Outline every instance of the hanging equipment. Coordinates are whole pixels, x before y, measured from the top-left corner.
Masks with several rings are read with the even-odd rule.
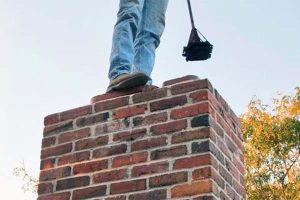
[[[191,6],[190,0],[187,0],[189,12],[192,28],[187,46],[183,48],[183,51],[182,56],[186,57],[186,61],[191,61],[206,60],[210,58],[211,56],[212,51],[213,47],[205,37],[195,28],[193,16]],[[200,33],[203,38],[203,39],[200,38],[198,34],[198,32]]]

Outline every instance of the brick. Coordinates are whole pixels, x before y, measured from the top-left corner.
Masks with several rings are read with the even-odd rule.
[[[115,119],[131,117],[136,115],[143,114],[144,114],[147,109],[147,105],[145,104],[141,104],[143,105],[135,105],[130,107],[122,108],[118,109],[113,112],[113,118]]]
[[[224,165],[224,156],[222,152],[211,142],[210,141],[209,146],[210,151],[218,160],[219,161]]]
[[[162,124],[152,126],[150,129],[150,132],[155,135],[164,134],[170,133],[183,130],[183,129],[187,128],[187,121],[185,120],[177,120],[179,121],[174,121]]]
[[[93,172],[103,170],[108,168],[108,160],[100,160],[98,161],[93,161],[85,163],[78,164],[74,165],[73,170],[73,174],[75,175],[80,174]]]
[[[38,188],[37,192],[39,195],[44,194],[52,193],[53,191],[53,184],[51,183],[40,183],[38,184]]]
[[[233,162],[234,166],[238,169],[241,174],[245,174],[245,169],[244,165],[240,162],[238,161],[236,157],[234,157]]]
[[[164,82],[163,84],[164,88],[166,86],[168,86],[180,83],[180,82],[184,82],[188,81],[197,80],[200,78],[194,75],[186,75],[188,76],[184,76],[179,78],[172,79]]]
[[[223,153],[223,154],[227,156],[227,158],[231,159],[232,155],[231,151],[230,153],[227,147],[224,143],[223,140],[222,140],[218,138],[217,139],[217,145],[219,148]]]
[[[136,177],[144,175],[159,173],[160,173],[168,171],[169,167],[169,163],[166,161],[162,161],[164,162],[159,162],[146,165],[134,166],[131,173],[132,177]]]
[[[132,192],[136,191],[145,190],[146,188],[146,179],[142,179],[140,180],[134,180],[123,182],[116,183],[112,183],[110,189],[110,194],[118,194]]]
[[[109,117],[109,113],[107,112],[103,113],[102,113],[91,116],[88,116],[82,117],[76,120],[76,124],[78,127],[82,127],[91,125],[101,122],[105,122],[107,121]]]
[[[222,128],[221,128],[219,124],[218,124],[213,120],[211,120],[210,123],[211,128],[222,138],[224,138],[224,132]]]
[[[238,195],[233,189],[234,188],[230,187],[227,183],[226,186],[226,194],[231,198],[229,199],[239,200],[240,199]]]
[[[206,79],[201,79],[203,80],[198,80],[190,82],[179,84],[175,85],[171,87],[171,91],[172,95],[175,95],[190,92],[201,89],[209,89],[211,92],[213,89],[213,88],[210,82]]]
[[[187,154],[187,149],[186,145],[180,145],[182,146],[177,146],[168,148],[155,150],[151,152],[151,160],[155,160],[164,158],[175,157],[182,156]]]
[[[196,169],[192,172],[192,176],[193,180],[201,180],[210,178],[212,176],[211,167],[205,167],[203,168]]]
[[[112,181],[121,180],[128,177],[127,173],[127,169],[122,169],[118,170],[115,170],[103,172],[98,173],[93,175],[93,183],[102,183]]]
[[[113,140],[114,142],[131,141],[136,140],[138,138],[145,136],[145,135],[147,131],[147,129],[145,128],[143,129],[136,129],[129,131],[117,133],[113,135]]]
[[[231,200],[222,190],[220,193],[220,198],[223,200]],[[234,198],[234,200],[235,200],[235,199]]]
[[[90,149],[101,146],[108,144],[108,137],[107,135],[105,136],[101,136],[94,138],[89,138],[77,141],[75,144],[75,149],[76,151],[86,149]]]
[[[92,106],[90,105],[86,105],[88,106],[85,106],[69,110],[61,113],[61,121],[64,121],[70,119],[74,119],[80,116],[87,115],[92,113]]]
[[[209,115],[202,115],[200,116],[194,117],[191,121],[191,126],[192,128],[204,126],[210,126],[210,119]]]
[[[210,90],[203,89],[205,90],[202,90],[191,93],[189,97],[191,98],[193,103],[200,102],[204,101],[211,100],[211,98],[209,98],[211,94],[209,91]]]
[[[114,168],[123,166],[128,165],[130,165],[138,163],[145,162],[147,160],[148,154],[147,152],[142,152],[140,153],[136,153],[123,156],[114,157],[112,160],[112,167]]]
[[[78,162],[85,161],[89,160],[90,156],[90,152],[89,151],[85,151],[85,152],[74,153],[69,155],[65,155],[65,156],[59,158],[58,161],[58,166],[62,165],[75,163]]]
[[[175,161],[173,165],[173,169],[180,169],[191,168],[195,167],[200,166],[211,164],[211,159],[209,154],[204,154],[206,155],[191,156],[193,157],[182,158],[175,160]]]
[[[126,153],[127,149],[127,144],[121,144],[119,145],[111,146],[107,147],[99,148],[93,151],[93,158],[99,158],[108,156],[115,155],[123,153]]]
[[[126,196],[118,196],[114,197],[110,197],[105,199],[106,200],[126,200]]]
[[[149,180],[149,185],[151,188],[156,187],[166,186],[184,182],[188,181],[188,176],[187,172],[178,172],[176,173],[166,174],[158,176],[152,177]]]
[[[126,119],[122,120],[116,120],[106,123],[102,123],[96,126],[95,131],[95,133],[96,135],[106,133],[110,133],[127,129],[128,127],[129,129],[129,121]]]
[[[55,144],[56,142],[56,137],[49,137],[47,138],[43,138],[42,141],[42,148],[50,147],[51,146]]]
[[[232,184],[234,189],[237,193],[243,197],[245,197],[246,193],[245,188],[238,183],[240,182],[238,182],[234,180],[233,179],[233,184]]]
[[[40,196],[36,199],[39,200],[69,200],[71,195],[70,192],[62,192],[64,193],[59,193],[51,194],[44,196]]]
[[[206,196],[201,196],[191,199],[194,200],[217,200],[214,196],[208,195],[204,195]]]
[[[40,173],[39,180],[42,181],[47,181],[56,179],[66,177],[71,175],[71,167],[67,166],[69,167],[63,167],[49,170],[41,171]]]
[[[168,116],[167,112],[163,112],[163,113],[152,114],[144,117],[137,117],[133,118],[133,123],[134,127],[141,126],[143,126],[155,124],[167,121],[168,117]]]
[[[187,98],[184,94],[183,96],[180,96],[167,99],[160,100],[150,103],[150,111],[152,112],[160,110],[163,110],[183,105],[187,103]]]
[[[219,168],[219,172],[222,177],[231,185],[232,185],[232,176],[224,167],[220,165]]]
[[[217,184],[219,187],[219,188],[224,189],[225,189],[225,182],[224,180],[217,171],[213,168],[211,168],[212,178]]]
[[[211,134],[210,129],[205,127],[206,128],[196,129],[198,130],[189,131],[174,133],[171,140],[172,144],[177,143],[185,142],[194,140],[201,139],[209,138]]]
[[[56,158],[55,160],[55,158],[51,158],[49,159],[41,160],[40,166],[40,170],[51,169],[49,168],[54,168]]]
[[[62,190],[75,188],[89,185],[90,181],[90,177],[88,176],[82,176],[84,177],[80,177],[70,178],[62,180],[58,180],[56,186],[56,191],[58,191]]]
[[[76,140],[87,137],[89,137],[91,133],[90,132],[90,128],[84,128],[82,129],[81,129],[74,131],[64,133],[60,135],[59,134],[58,141],[59,143],[63,143]]]
[[[60,121],[59,116],[60,118],[59,113],[56,113],[54,114],[49,115],[44,118],[44,125],[46,126],[54,124],[59,122]]]
[[[201,194],[208,193],[212,192],[213,188],[212,182],[209,180],[203,180],[203,181],[188,183],[190,184],[183,184],[175,186],[172,188],[171,189],[171,197],[174,198],[189,196],[197,195]]]
[[[43,134],[44,137],[52,135],[55,135],[60,133],[63,132],[73,129],[73,122],[71,121],[68,121],[64,122],[50,126],[46,126],[44,129]]]
[[[193,154],[198,153],[199,153],[209,152],[209,140],[204,140],[206,141],[193,142],[192,145],[192,152]]]
[[[95,110],[96,112],[100,112],[102,111],[114,109],[116,108],[125,106],[129,104],[129,96],[125,96],[123,97],[117,98],[105,101],[100,102],[95,104]]]
[[[172,110],[170,115],[172,119],[181,119],[183,118],[195,116],[200,114],[209,113],[211,109],[210,110],[210,106],[208,102],[204,102],[202,103],[196,104],[180,108],[179,108]]]
[[[156,99],[162,98],[167,96],[167,88],[160,88],[152,91],[139,93],[133,95],[132,98],[134,103],[146,102]]]
[[[161,146],[163,146],[167,145],[167,137],[156,137],[158,138],[153,138],[142,140],[136,141],[131,144],[131,151],[136,151],[145,149],[149,149]]]
[[[76,200],[87,199],[91,198],[98,197],[106,195],[106,185],[102,185],[100,186],[90,187],[82,189],[78,189],[73,191],[72,200]]]
[[[157,190],[143,193],[133,194],[129,196],[129,200],[153,200],[157,199],[158,200],[167,199],[167,190],[163,189],[165,190]]]
[[[48,148],[47,149],[43,149],[41,152],[41,159],[47,158],[52,156],[56,156],[64,154],[71,152],[72,148],[72,143],[68,143],[66,144],[57,146]]]

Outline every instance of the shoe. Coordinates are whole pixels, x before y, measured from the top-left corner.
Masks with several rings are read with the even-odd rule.
[[[147,75],[141,72],[135,72],[137,73],[129,74],[122,74],[115,78],[116,79],[111,80],[107,89],[107,92],[114,91],[124,90],[135,87],[140,86],[146,85],[146,84],[150,79]]]

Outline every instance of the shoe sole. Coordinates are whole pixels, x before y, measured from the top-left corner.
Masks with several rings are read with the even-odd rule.
[[[120,82],[120,83],[113,85],[107,89],[107,93],[108,92],[116,90],[124,90],[135,87],[144,85],[148,82],[149,78],[147,75],[143,74],[138,74],[134,76]]]

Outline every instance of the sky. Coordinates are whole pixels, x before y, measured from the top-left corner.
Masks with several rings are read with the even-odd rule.
[[[39,172],[39,160],[43,126],[43,119],[46,115],[67,110],[88,104],[91,97],[104,93],[109,81],[107,77],[112,36],[119,0],[88,0],[84,1],[74,0],[26,0],[0,0],[0,148],[0,178],[1,198],[8,200],[30,200],[35,198],[30,194],[24,194],[21,189],[22,181],[13,176],[12,172],[23,160],[30,173],[37,177]],[[276,0],[263,1],[259,0],[235,0],[227,1],[191,0],[196,26],[214,46],[211,60],[199,62],[186,62],[181,55],[183,48],[187,43],[191,27],[189,22],[187,5],[185,0],[170,0],[166,16],[166,27],[157,52],[156,62],[152,76],[155,85],[161,86],[164,81],[190,74],[209,79],[214,86],[238,115],[244,113],[251,99],[255,95],[267,103],[280,92],[287,94],[293,93],[295,87],[300,86],[300,68],[299,64],[300,56],[300,0],[288,0],[284,1]]]

